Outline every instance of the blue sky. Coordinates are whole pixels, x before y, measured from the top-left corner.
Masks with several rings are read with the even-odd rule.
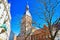
[[[28,1],[28,4],[30,8],[29,9],[32,16],[32,19],[36,21],[37,23],[41,22],[39,23],[44,24],[46,23],[41,21],[43,20],[39,20],[36,14],[36,10],[38,10],[37,8],[41,6],[40,4],[36,2],[36,0],[8,0],[9,3],[11,3],[11,11],[10,9],[12,19],[11,20],[11,28],[13,32],[17,35],[20,33],[20,26],[21,28],[20,24],[22,19],[22,17],[24,14],[26,7],[26,2]],[[55,13],[53,19],[53,23],[54,21],[56,18],[56,17],[60,16],[59,13],[60,15],[60,5],[58,5],[56,9],[57,9]],[[38,12],[39,12],[40,11],[38,11]]]

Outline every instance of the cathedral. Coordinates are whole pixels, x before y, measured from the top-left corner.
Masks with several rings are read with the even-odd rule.
[[[32,33],[37,29],[33,27],[32,26],[32,17],[29,11],[29,5],[26,6],[26,11],[22,19],[21,24],[21,33],[17,36],[17,40],[31,40],[31,37]]]
[[[8,0],[0,0],[0,40],[9,40],[10,32],[11,31],[10,26],[11,17],[10,12],[10,4],[6,1]]]

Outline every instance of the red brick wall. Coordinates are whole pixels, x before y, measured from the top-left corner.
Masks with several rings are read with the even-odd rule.
[[[50,34],[47,26],[45,24],[43,29],[39,29],[34,32],[32,36],[31,34],[31,40],[47,40],[45,39],[49,40],[51,39],[45,37],[50,35],[48,34]]]

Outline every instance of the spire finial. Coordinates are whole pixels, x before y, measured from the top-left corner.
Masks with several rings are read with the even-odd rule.
[[[30,9],[29,8],[28,2],[27,0],[26,10]]]
[[[28,2],[27,0],[26,11],[26,15],[27,15],[31,17],[31,15],[29,11],[29,7]]]

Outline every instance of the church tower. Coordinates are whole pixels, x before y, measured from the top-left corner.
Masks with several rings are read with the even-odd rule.
[[[29,34],[29,31],[31,31],[29,30],[32,27],[32,18],[31,18],[31,15],[29,11],[29,6],[27,5],[27,7],[26,7],[26,12],[22,19],[21,32],[23,34],[25,32],[26,34]],[[29,31],[28,30],[29,30]],[[26,32],[25,31],[26,31]]]
[[[21,33],[19,34],[17,39],[20,40],[25,40],[25,38],[30,32],[31,34],[32,28],[31,30],[32,26],[32,19],[31,15],[29,11],[29,5],[26,6],[26,11],[22,19],[21,24]],[[19,37],[20,35],[20,39]]]

